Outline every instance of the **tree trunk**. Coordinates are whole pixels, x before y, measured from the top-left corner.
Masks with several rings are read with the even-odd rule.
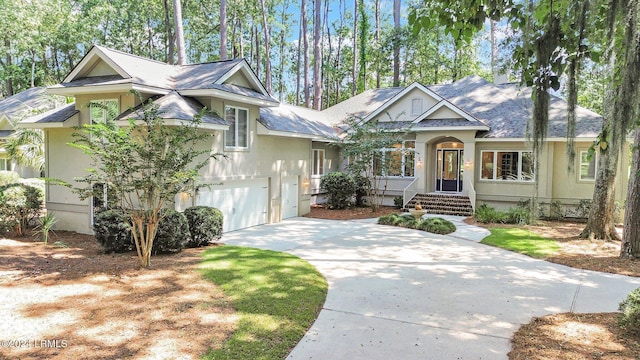
[[[375,3],[375,42],[378,53],[376,54],[378,58],[376,62],[376,88],[381,88],[381,75],[380,75],[382,59],[383,57],[381,53],[380,40],[380,0],[376,0]]]
[[[279,96],[279,101],[282,102],[284,98],[284,72],[285,54],[284,56],[285,48],[286,34],[284,26],[281,29],[280,35],[279,54],[280,52],[279,70],[278,68],[279,76],[278,90]],[[282,8],[281,18],[282,24],[285,24],[287,16],[286,11],[288,7],[288,2]]]
[[[300,106],[300,89],[301,77],[302,43],[302,36],[303,28],[302,21],[300,21],[299,30],[298,45],[298,49],[296,67],[296,90],[295,105]],[[302,14],[301,17],[302,19]]]
[[[271,65],[270,46],[270,31],[267,20],[267,15],[264,0],[260,0],[261,8],[262,12],[263,28],[265,35],[265,86],[268,93],[272,93]]]
[[[640,175],[640,152],[638,148],[640,144],[640,129],[636,129],[631,170],[625,206],[624,229],[621,247],[621,257],[640,258],[640,210]]]
[[[307,33],[308,23],[307,19],[306,6],[306,0],[302,0],[301,11],[303,31],[303,63],[304,61],[303,70],[303,80],[304,106],[309,108],[310,102],[310,92],[309,85],[310,87],[309,70],[309,45]]]
[[[321,66],[322,62],[321,49],[321,40],[322,18],[322,4],[321,0],[315,0],[314,36],[314,70],[313,91],[313,109],[317,110],[321,110],[322,94],[322,81]]]
[[[353,82],[352,87],[352,96],[357,95],[357,84],[358,78],[357,80],[358,72],[357,70],[358,66],[358,43],[357,45],[358,37],[358,31],[357,27],[358,21],[358,0],[354,0],[354,12],[353,19],[354,17],[353,28],[353,55],[352,78]]]
[[[496,34],[496,21],[490,19],[490,32],[491,54],[491,67],[494,83],[498,79],[499,75],[498,62],[498,52]]]
[[[12,66],[12,59],[10,51],[11,45],[10,41],[7,37],[6,39],[5,37],[4,42],[6,50],[6,55],[5,68],[9,70],[9,73],[7,77],[6,75],[6,97],[14,95],[13,84],[13,82],[12,77],[13,77],[11,68]]]
[[[182,16],[182,11],[181,4],[180,0],[173,0],[174,8],[174,19],[176,34],[176,39],[178,54],[178,65],[186,65],[186,54],[184,34]]]
[[[616,146],[612,144],[608,147],[606,151],[599,151],[598,171],[595,183],[593,198],[590,208],[587,225],[580,235],[582,238],[597,239],[601,239],[609,241],[614,240],[620,240],[615,228],[614,214],[615,204],[615,181],[618,158],[619,151],[614,150]]]
[[[224,61],[228,59],[227,48],[227,1],[225,0],[220,0],[220,60]]]
[[[397,88],[400,84],[400,22],[401,0],[394,0],[393,11],[394,23],[393,46],[393,86]]]

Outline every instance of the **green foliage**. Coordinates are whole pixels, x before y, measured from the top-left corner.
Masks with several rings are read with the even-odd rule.
[[[560,248],[556,241],[534,234],[527,230],[516,228],[490,228],[491,235],[483,239],[481,243],[502,248],[524,254],[532,257],[543,258],[550,256],[558,252]]]
[[[227,341],[205,355],[204,359],[228,360],[245,359],[284,359],[304,335],[316,319],[325,301],[328,286],[326,280],[315,268],[305,261],[292,255],[279,252],[225,245],[209,249],[203,254],[204,260],[200,266],[205,278],[222,288],[239,317],[238,327]]]
[[[628,294],[627,298],[619,304],[619,309],[622,313],[619,319],[619,325],[628,332],[635,335],[640,335],[640,287]]]
[[[531,216],[530,210],[526,203],[523,203],[511,208],[505,212],[497,210],[493,207],[489,206],[486,204],[482,204],[476,208],[474,215],[475,220],[482,223],[494,223],[517,224],[530,224]]]
[[[160,117],[156,105],[147,100],[140,108],[133,110],[129,116],[128,126],[120,126],[112,119],[92,124],[85,124],[73,134],[74,140],[70,145],[82,151],[90,157],[95,167],[87,169],[88,174],[75,180],[81,185],[73,189],[82,199],[94,196],[101,196],[94,184],[107,184],[117,202],[108,207],[117,208],[127,214],[137,250],[141,267],[148,267],[158,224],[162,217],[160,210],[173,201],[176,193],[193,191],[198,179],[200,169],[209,164],[211,159],[216,159],[217,155],[199,145],[211,142],[212,133],[199,130],[201,115],[183,125],[167,126]],[[94,107],[101,104],[89,104]]]
[[[437,217],[433,218],[427,218],[422,221],[419,225],[419,229],[425,231],[432,233],[441,234],[445,235],[456,231],[456,226],[451,222],[447,220],[440,218]]]
[[[19,174],[15,172],[11,171],[1,170],[0,173],[0,186],[3,186],[11,184],[18,183],[20,178]]]
[[[130,218],[127,214],[120,210],[112,209],[103,211],[95,215],[93,228],[96,240],[100,243],[106,253],[116,252],[117,253],[130,251],[134,248],[133,238],[131,233]]]
[[[161,220],[158,226],[156,237],[153,244],[153,253],[173,253],[180,252],[190,240],[189,224],[185,215],[173,209],[162,209]]]
[[[184,214],[188,223],[189,231],[191,235],[191,240],[185,245],[188,247],[198,247],[205,246],[218,239],[222,236],[223,220],[223,213],[218,209],[205,206],[196,206],[185,209]]]
[[[20,235],[22,235],[23,230],[27,228],[31,220],[37,218],[43,205],[44,199],[43,191],[35,187],[18,183],[0,186],[0,225],[4,230],[13,229]]]
[[[39,223],[34,229],[34,235],[38,238],[42,240],[45,246],[47,245],[50,237],[50,233],[54,233],[53,228],[57,222],[57,220],[53,214],[54,213],[48,213],[39,219]]]
[[[389,215],[380,217],[378,220],[378,224],[404,227],[412,229],[417,229],[438,234],[448,234],[456,231],[455,225],[450,221],[440,218],[433,218],[417,219],[408,213],[399,214],[395,213]]]
[[[39,129],[19,129],[9,137],[5,145],[5,147],[7,154],[11,159],[15,160],[17,164],[30,167],[36,169],[40,172],[44,170],[45,163],[44,144],[44,132]]]
[[[401,209],[402,208],[404,204],[404,200],[402,196],[396,196],[398,197],[394,197],[394,205],[397,209]]]
[[[320,184],[321,188],[328,194],[328,204],[330,209],[343,209],[347,207],[351,204],[351,198],[353,197],[356,190],[356,184],[353,177],[341,172],[333,172],[322,176]]]
[[[365,204],[365,198],[370,187],[370,183],[369,179],[359,174],[355,174],[357,175],[352,175],[355,182],[355,199],[357,207],[363,207]]]
[[[378,122],[374,120],[366,121],[356,116],[351,116],[342,124],[347,130],[344,137],[340,142],[341,150],[341,154],[344,158],[349,159],[349,164],[346,171],[353,176],[362,176],[367,179],[370,186],[366,186],[366,194],[373,211],[377,211],[384,197],[388,178],[382,174],[386,174],[391,166],[391,161],[380,161],[380,150],[390,148],[394,145],[401,142],[405,135],[403,132],[395,132],[387,131],[378,126]]]

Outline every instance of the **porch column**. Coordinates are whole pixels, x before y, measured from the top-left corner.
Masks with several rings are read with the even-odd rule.
[[[424,140],[416,139],[415,150],[415,175],[418,179],[416,182],[416,191],[419,193],[426,193],[427,166],[430,162],[428,160],[427,145]]]
[[[475,193],[475,190],[473,188],[475,185],[475,141],[463,141],[464,148],[463,165],[464,169],[463,176],[463,187],[462,194],[469,196],[471,192]]]

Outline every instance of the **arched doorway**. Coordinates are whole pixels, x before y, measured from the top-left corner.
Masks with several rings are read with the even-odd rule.
[[[464,144],[454,140],[441,142],[436,145],[436,164],[435,175],[436,191],[447,192],[462,192],[463,180]]]

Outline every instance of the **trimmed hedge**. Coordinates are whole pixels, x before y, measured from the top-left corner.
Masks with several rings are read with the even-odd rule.
[[[223,220],[223,215],[220,210],[212,207],[202,206],[194,206],[187,208],[184,212],[188,223],[188,227],[191,235],[191,240],[185,245],[188,247],[197,247],[204,246],[218,239],[222,236]]]
[[[456,231],[455,225],[451,222],[442,218],[434,217],[435,218],[418,219],[414,218],[411,214],[407,213],[401,214],[394,213],[389,215],[380,217],[377,224],[396,226],[422,230],[427,232],[445,235]]]
[[[133,237],[130,230],[129,217],[120,210],[105,210],[95,215],[93,228],[95,238],[101,245],[106,253],[114,252],[118,253],[130,251],[135,248]]]
[[[173,253],[180,252],[190,240],[189,224],[185,215],[173,209],[163,209],[162,212],[163,217],[159,224],[152,248],[152,253]]]
[[[321,177],[320,187],[327,192],[328,198],[328,204],[330,209],[343,209],[351,205],[351,201],[356,191],[356,183],[352,177],[342,172],[333,172]]]

